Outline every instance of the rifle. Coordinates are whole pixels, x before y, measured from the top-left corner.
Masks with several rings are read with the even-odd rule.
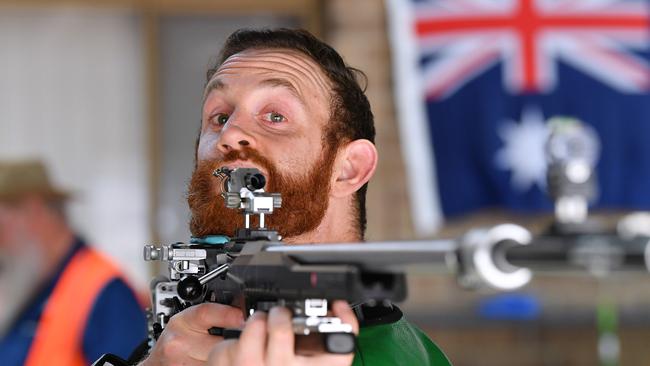
[[[244,227],[237,230],[234,237],[210,236],[203,238],[193,238],[189,244],[181,243],[158,247],[150,245],[144,247],[144,260],[160,260],[168,262],[169,277],[156,280],[152,285],[152,308],[150,312],[150,340],[152,346],[171,317],[189,306],[209,301],[240,307],[246,316],[256,311],[267,311],[274,306],[285,306],[293,313],[293,327],[299,346],[303,337],[321,337],[319,343],[324,351],[343,354],[353,352],[355,340],[351,325],[343,323],[339,318],[328,315],[328,306],[332,300],[341,299],[353,304],[365,303],[372,305],[404,300],[406,296],[405,274],[385,269],[387,265],[406,260],[403,246],[382,246],[379,256],[365,256],[375,247],[364,244],[326,244],[302,246],[285,246],[277,232],[265,227],[264,217],[282,206],[281,195],[264,191],[266,178],[256,168],[219,168],[213,174],[222,180],[222,195],[227,207],[240,210],[244,217]],[[238,336],[239,330],[211,328],[208,332],[228,338]],[[250,215],[259,215],[259,227],[250,228]],[[434,254],[447,253],[450,248],[450,243]],[[435,258],[414,257],[409,260],[430,261]],[[358,251],[361,245],[365,251]]]

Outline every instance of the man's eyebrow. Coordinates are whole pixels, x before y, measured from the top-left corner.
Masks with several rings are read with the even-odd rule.
[[[294,85],[286,79],[278,78],[268,78],[270,79],[265,79],[260,82],[259,85],[264,86],[277,87],[281,87],[285,88],[293,95],[305,106],[305,101]],[[223,90],[228,88],[227,84],[223,83],[220,79],[217,78],[210,80],[206,86],[203,99],[205,100],[212,90]]]
[[[281,87],[285,88],[301,102],[301,104],[305,105],[305,102],[303,98],[296,88],[292,83],[285,79],[279,78],[271,78],[260,81],[260,85],[265,86],[277,87]]]
[[[217,78],[210,80],[206,86],[205,89],[203,97],[204,101],[205,101],[205,99],[209,94],[212,90],[221,90],[226,88],[226,84],[225,84],[220,80]]]

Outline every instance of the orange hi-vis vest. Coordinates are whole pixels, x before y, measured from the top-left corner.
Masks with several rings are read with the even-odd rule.
[[[112,280],[120,276],[119,269],[98,252],[85,246],[73,256],[64,270],[51,295],[47,301],[26,360],[25,366],[81,366],[89,364],[83,354],[82,340],[86,324],[95,301],[104,287]]]

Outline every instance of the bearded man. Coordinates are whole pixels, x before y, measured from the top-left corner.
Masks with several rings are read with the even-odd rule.
[[[277,230],[286,243],[358,242],[363,240],[366,223],[365,198],[367,183],[376,169],[377,153],[373,142],[375,130],[369,103],[357,80],[358,71],[346,65],[336,51],[307,32],[299,30],[239,30],[228,38],[217,63],[208,73],[202,112],[202,122],[196,152],[196,167],[190,183],[188,199],[192,215],[190,225],[193,236],[231,234],[242,225],[242,215],[226,207],[220,196],[219,181],[212,177],[212,170],[221,167],[252,167],[260,169],[268,180],[267,191],[281,193],[284,205],[267,218],[268,227]],[[333,304],[333,314],[352,326],[358,338],[356,354],[344,355],[321,354],[308,356],[295,354],[290,312],[285,308],[274,308],[267,314],[257,311],[245,323],[240,310],[226,305],[206,303],[186,309],[172,318],[144,364],[231,365],[343,365],[358,364],[449,365],[446,357],[423,333],[404,319],[396,306],[355,309],[360,320],[346,302],[338,301]],[[220,337],[207,335],[210,327],[234,328],[244,326],[239,340],[224,340]]]
[[[45,166],[39,161],[0,161],[0,364],[7,366],[28,365],[79,366],[88,365],[107,351],[126,358],[146,335],[146,320],[145,315],[134,294],[115,265],[75,234],[66,219],[65,206],[70,194],[51,184]]]

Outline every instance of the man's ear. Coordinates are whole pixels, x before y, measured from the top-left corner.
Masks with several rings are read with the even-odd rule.
[[[339,150],[335,167],[331,190],[331,194],[336,197],[345,197],[354,193],[370,179],[374,173],[376,168],[378,155],[374,144],[365,139],[358,139],[348,143]]]

